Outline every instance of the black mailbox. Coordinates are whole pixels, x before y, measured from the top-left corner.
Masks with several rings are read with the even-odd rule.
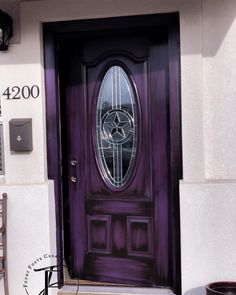
[[[14,119],[10,120],[9,124],[10,138],[10,150],[16,152],[29,152],[33,150],[32,139],[32,119],[30,118],[22,119]]]

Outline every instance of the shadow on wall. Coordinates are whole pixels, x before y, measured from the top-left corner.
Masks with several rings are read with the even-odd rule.
[[[202,0],[202,30],[203,34],[202,39],[203,44],[202,45],[202,53],[204,57],[210,57],[215,56],[217,52],[224,40],[234,21],[236,17],[236,0],[216,0],[212,1]]]
[[[184,295],[206,295],[206,293],[205,286],[199,286],[201,287],[197,287],[189,290],[184,293]]]

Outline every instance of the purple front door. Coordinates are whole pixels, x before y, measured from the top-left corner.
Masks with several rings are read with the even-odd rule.
[[[64,48],[63,81],[65,89],[64,108],[66,127],[65,146],[67,161],[66,173],[67,177],[67,193],[69,197],[70,219],[71,265],[73,276],[89,280],[150,286],[169,285],[171,267],[170,256],[170,225],[169,186],[170,180],[169,157],[169,88],[168,73],[169,69],[168,32],[160,27],[159,32],[148,29],[139,31],[133,30],[121,32],[104,31],[96,34],[77,37],[67,42]]]

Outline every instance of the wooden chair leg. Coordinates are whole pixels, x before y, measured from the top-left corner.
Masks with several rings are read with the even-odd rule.
[[[2,218],[3,218],[1,230],[0,234],[2,235],[2,240],[3,254],[2,269],[4,284],[4,289],[5,295],[9,295],[8,275],[7,266],[7,225],[7,194],[5,193],[1,196],[3,197],[2,210]]]

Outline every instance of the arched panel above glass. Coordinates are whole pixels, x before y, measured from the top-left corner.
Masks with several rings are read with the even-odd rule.
[[[127,74],[121,66],[116,65],[110,67],[105,74],[101,84],[97,100],[96,119],[96,136],[99,159],[100,170],[103,171],[105,177],[112,186],[116,188],[122,188],[130,179],[133,173],[135,157],[137,152],[137,146],[138,124],[137,120],[138,116],[137,112],[138,110],[137,103],[134,91],[135,87],[132,84]]]

